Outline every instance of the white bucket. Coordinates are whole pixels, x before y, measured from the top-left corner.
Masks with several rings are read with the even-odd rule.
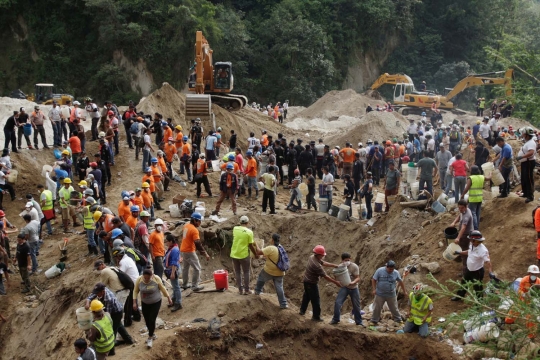
[[[491,188],[492,198],[496,198],[499,194],[500,189],[499,186],[494,186]]]
[[[328,213],[328,198],[319,198],[319,212],[326,213]]]
[[[260,181],[260,182],[257,183],[258,187],[259,192],[260,191],[264,190],[264,183]]]
[[[490,178],[494,169],[494,166],[492,162],[489,162],[482,164],[481,167],[485,177]]]
[[[363,220],[365,220],[367,217],[367,208],[365,204],[361,204],[361,206],[359,208],[359,218]]]
[[[393,205],[396,201],[397,197],[396,195],[389,195],[387,198],[388,204],[389,206]]]
[[[402,195],[407,196],[408,194],[409,184],[405,182],[401,182],[400,185],[400,190],[399,194]]]
[[[450,243],[443,253],[443,258],[448,261],[453,261],[460,255],[455,255],[454,252],[457,251],[462,251],[461,247],[457,244],[453,242],[451,243]]]
[[[300,183],[298,187],[301,194],[305,196],[309,193],[308,187],[307,184],[303,183]]]
[[[375,203],[380,203],[384,204],[385,202],[385,196],[384,192],[378,192],[376,197],[375,199]]]
[[[196,207],[201,207],[205,208],[205,203],[201,201],[200,201],[196,202],[195,208]]]
[[[408,164],[409,163],[406,163],[401,165],[401,175],[402,183],[406,183],[407,182]]]
[[[43,165],[42,172],[42,177],[45,177],[46,176],[46,172],[49,171],[49,173],[52,172],[53,169],[52,166],[48,165]]]
[[[446,206],[448,201],[448,195],[447,197],[446,193],[442,192],[438,198],[437,201],[443,205],[444,206]]]
[[[173,205],[169,205],[169,209],[171,217],[175,218],[179,218],[183,216],[182,215],[178,207],[178,204],[171,204]]]
[[[495,323],[488,323],[464,333],[463,338],[465,343],[470,343],[476,341],[486,342],[492,339],[495,339],[499,337],[499,330]]]
[[[11,169],[7,177],[7,181],[10,183],[15,184],[17,182],[18,172],[17,170]]]
[[[411,184],[415,182],[418,174],[418,168],[414,167],[408,167],[407,174],[407,183],[409,183]]]
[[[52,267],[48,269],[45,273],[45,276],[49,279],[53,278],[61,274],[62,270],[55,265],[52,266]]]
[[[494,169],[492,173],[491,180],[495,186],[501,185],[501,184],[505,183],[505,181],[499,169]]]
[[[416,200],[418,199],[419,189],[419,182],[415,182],[411,183],[411,195],[412,199]]]
[[[332,272],[336,280],[340,282],[343,287],[348,286],[351,282],[351,280],[349,272],[347,268],[348,267],[340,266],[338,267],[333,269]]]
[[[220,161],[221,160],[213,160],[212,162],[211,160],[212,166],[212,170],[215,172],[219,172],[221,170],[219,165]]]
[[[283,164],[282,169],[284,176],[288,176],[288,165],[284,165]]]
[[[78,327],[83,330],[87,330],[91,328],[92,324],[93,317],[91,311],[87,310],[83,307],[76,309],[76,315],[77,319]]]
[[[197,207],[194,209],[194,213],[199,213],[201,216],[203,221],[204,219],[204,218],[206,211],[204,207]]]

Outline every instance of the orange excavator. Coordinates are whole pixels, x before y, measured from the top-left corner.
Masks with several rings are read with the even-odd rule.
[[[186,116],[208,116],[211,112],[211,103],[232,111],[241,109],[247,104],[248,98],[242,95],[230,94],[233,89],[234,81],[231,62],[213,62],[213,51],[201,31],[196,31],[195,54],[195,62],[188,80],[188,89],[198,95],[186,95]]]

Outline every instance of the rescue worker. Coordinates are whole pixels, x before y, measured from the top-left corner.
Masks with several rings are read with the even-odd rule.
[[[374,311],[369,325],[376,326],[380,319],[381,312],[385,303],[387,304],[393,317],[395,322],[402,323],[403,319],[399,311],[397,300],[396,283],[402,289],[404,294],[406,294],[404,283],[399,272],[395,269],[396,265],[393,260],[389,260],[385,267],[381,267],[377,269],[371,280],[372,288],[374,297]]]
[[[71,192],[74,192],[74,188],[71,185],[72,181],[68,178],[65,178],[63,184],[64,185],[59,191],[59,201],[62,213],[62,220],[64,229],[64,233],[68,233],[69,219],[71,217],[73,221],[73,227],[81,226],[76,220],[76,214],[72,210],[69,204],[69,201],[71,196]]]
[[[330,324],[333,325],[340,323],[340,317],[341,309],[348,296],[350,295],[353,309],[352,312],[356,326],[359,325],[364,327],[361,315],[361,310],[360,293],[358,287],[358,283],[360,282],[359,267],[355,263],[351,261],[351,254],[344,252],[341,256],[342,261],[338,266],[338,268],[343,267],[347,268],[348,274],[350,275],[351,281],[347,286],[341,286],[335,301],[334,310],[334,314]]]
[[[201,191],[202,193],[201,185],[204,185],[205,190],[209,197],[212,197],[212,194],[207,174],[207,163],[204,154],[200,154],[196,166],[194,180],[197,185],[197,198],[201,198]]]
[[[221,175],[220,182],[220,197],[217,202],[215,210],[212,213],[212,215],[218,215],[222,203],[227,196],[231,199],[233,214],[236,215],[237,206],[236,205],[236,198],[235,194],[238,188],[238,184],[237,175],[233,172],[234,168],[233,164],[229,163],[226,167],[226,171]]]
[[[468,177],[466,186],[461,196],[461,199],[464,199],[464,197],[467,192],[469,193],[468,204],[468,208],[470,209],[473,216],[474,230],[479,230],[479,224],[481,217],[481,207],[483,199],[483,189],[485,181],[490,181],[490,178],[486,178],[482,175],[480,173],[479,167],[475,165],[471,166],[471,175]]]
[[[183,284],[182,286],[184,290],[191,287],[193,291],[199,291],[205,288],[200,284],[200,274],[201,266],[196,251],[198,250],[200,254],[204,255],[207,261],[211,258],[204,248],[201,242],[198,228],[201,225],[202,217],[199,213],[194,212],[191,216],[190,222],[184,225],[182,242],[180,248],[181,256],[183,260],[182,272]],[[188,280],[190,267],[193,267],[192,281],[190,286]]]
[[[413,287],[409,295],[409,313],[407,321],[405,323],[403,330],[406,333],[411,333],[416,330],[417,330],[420,336],[424,338],[429,335],[429,325],[431,321],[431,317],[433,310],[433,302],[429,296],[425,292],[426,285],[417,282]]]
[[[344,148],[339,151],[339,155],[343,162],[343,171],[342,175],[348,174],[352,177],[353,164],[355,160],[355,156],[356,152],[351,146],[351,142],[347,142],[345,148]]]
[[[534,200],[534,172],[536,161],[535,162],[536,143],[533,139],[534,131],[531,127],[526,127],[522,136],[526,140],[525,144],[521,147],[516,160],[521,163],[521,179],[523,195],[521,196],[526,198],[525,203],[528,203]]]
[[[115,338],[113,328],[113,322],[109,314],[104,311],[104,305],[99,300],[94,299],[89,307],[92,312],[93,318],[93,322],[91,328],[86,331],[86,338],[92,343],[97,355],[97,360],[105,360],[109,354],[110,351],[114,348],[115,342]]]
[[[85,256],[90,256],[94,257],[99,255],[97,245],[95,241],[95,230],[96,224],[95,224],[92,211],[90,210],[91,206],[95,203],[95,199],[91,197],[86,198],[87,205],[81,208],[82,213],[83,217],[83,227],[86,233],[87,239],[88,254]]]

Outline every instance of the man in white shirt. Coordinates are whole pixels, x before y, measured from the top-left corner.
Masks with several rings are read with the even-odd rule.
[[[135,282],[139,276],[139,273],[136,264],[132,258],[125,254],[125,250],[121,247],[113,249],[113,256],[115,256],[116,260],[119,265],[118,268],[125,273]]]
[[[466,269],[463,275],[462,284],[464,286],[468,282],[476,282],[473,287],[479,297],[481,295],[483,288],[482,282],[484,277],[484,267],[488,265],[490,279],[495,277],[492,271],[492,265],[490,261],[489,251],[482,243],[486,240],[478,230],[474,230],[469,234],[468,239],[471,240],[468,250],[455,252],[456,255],[467,255],[467,264]],[[468,290],[464,287],[461,287],[457,292],[456,296],[451,298],[452,301],[461,301]]]
[[[452,187],[453,179],[452,173],[451,171],[447,171],[446,174],[445,184],[444,193],[445,191],[446,195],[449,195],[450,192]],[[455,156],[456,155],[452,156],[448,162],[448,164],[447,168],[449,169],[453,162],[456,160]]]
[[[330,209],[332,205],[332,196],[334,179],[333,175],[329,172],[329,170],[327,166],[325,166],[321,169],[323,170],[322,185],[326,185],[326,189],[328,200],[328,209]]]
[[[534,134],[534,130],[530,127],[526,127],[522,136],[526,142],[520,149],[516,158],[521,164],[521,178],[523,197],[526,197],[526,204],[534,200],[534,176],[535,162],[536,144],[533,138]]]
[[[488,117],[484,117],[482,125],[480,126],[479,133],[482,138],[483,139],[489,143],[490,131],[491,129],[489,125],[488,124],[489,119]]]
[[[417,133],[417,125],[414,123],[414,119],[409,119],[410,123],[410,124],[407,129],[407,132],[409,137],[409,141],[414,141],[414,137]]]
[[[56,147],[60,147],[62,138],[62,128],[61,124],[62,116],[62,109],[58,106],[56,101],[53,101],[52,107],[49,111],[48,116],[51,121],[52,126],[53,130],[53,145]]]
[[[426,148],[428,153],[428,157],[433,158],[434,158],[435,150],[435,140],[434,140],[432,135],[430,133],[426,135],[427,140],[427,146]]]
[[[288,105],[289,100],[285,100],[285,103],[283,105],[283,118],[286,119],[287,117],[288,108],[289,104]]]
[[[85,99],[86,104],[85,109],[87,113],[91,118],[92,123],[91,128],[91,132],[92,136],[91,141],[96,141],[98,138],[98,124],[101,117],[100,115],[99,108],[93,101],[93,100],[89,97]]]
[[[215,151],[215,145],[217,141],[217,137],[214,135],[214,131],[210,130],[208,135],[205,140],[206,144],[205,148],[206,156],[207,161],[211,161],[216,160]]]
[[[147,128],[145,134],[143,138],[145,144],[143,148],[143,152],[142,171],[146,173],[146,169],[151,166],[151,154],[154,150],[151,144],[151,139],[150,134],[152,133],[152,129],[151,128]]]

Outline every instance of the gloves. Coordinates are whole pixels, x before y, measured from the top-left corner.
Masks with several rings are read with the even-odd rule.
[[[490,279],[495,279],[495,273],[494,275],[491,271],[489,274]]]
[[[462,253],[459,251],[455,251],[454,253],[455,255],[459,255]]]
[[[516,159],[518,161],[519,161],[523,158],[521,156],[517,156]]]

